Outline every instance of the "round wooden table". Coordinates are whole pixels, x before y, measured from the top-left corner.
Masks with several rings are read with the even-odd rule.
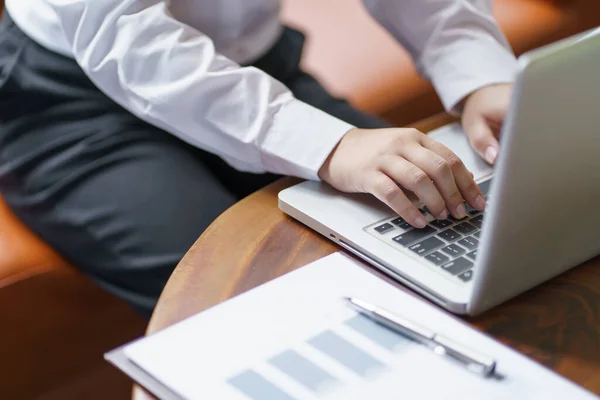
[[[277,195],[280,190],[299,181],[294,179],[285,178],[257,192],[236,204],[219,217],[202,235],[181,261],[165,288],[147,329],[147,334],[153,333],[268,281],[341,249],[329,241],[283,214],[277,207]],[[476,318],[468,319],[469,323],[593,392],[600,394],[600,258],[596,258]],[[451,121],[447,116],[438,116],[416,125],[421,131],[426,132]],[[135,398],[142,399],[148,395],[136,388]]]

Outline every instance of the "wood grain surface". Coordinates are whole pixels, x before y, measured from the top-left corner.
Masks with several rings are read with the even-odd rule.
[[[300,181],[287,177],[257,192],[236,204],[218,218],[202,235],[182,260],[171,277],[162,295],[148,327],[148,335],[279,276],[341,249],[329,241],[283,214],[277,207],[278,191]],[[600,395],[600,258],[596,258],[478,317],[467,319],[472,325],[577,383]],[[436,116],[417,125],[424,133],[452,121],[448,116]],[[142,390],[136,389],[134,397],[138,399],[149,398]]]

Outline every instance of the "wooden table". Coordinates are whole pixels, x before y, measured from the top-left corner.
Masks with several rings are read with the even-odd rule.
[[[239,202],[219,217],[202,235],[182,260],[171,277],[161,297],[147,330],[150,334],[333,252],[342,250],[332,243],[283,214],[277,207],[277,195],[279,191],[299,181],[287,177]],[[468,320],[473,325],[593,392],[600,394],[600,259],[599,257],[476,318]],[[417,125],[420,130],[425,132],[449,122],[448,116],[432,118]],[[136,398],[146,398],[141,390],[136,390]]]

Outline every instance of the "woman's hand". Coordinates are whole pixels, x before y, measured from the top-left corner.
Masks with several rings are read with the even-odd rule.
[[[466,214],[463,198],[475,209],[481,210],[485,209],[485,200],[471,173],[467,170],[461,160],[449,149],[415,129],[392,128],[371,130],[354,129],[347,133],[329,156],[319,171],[320,178],[337,189],[346,192],[355,192],[370,193],[386,204],[400,216],[415,227],[424,228],[427,221],[398,185],[411,191],[426,205],[437,219],[446,219],[449,214],[459,219],[464,218]]]
[[[474,92],[466,98],[463,104],[462,125],[469,138],[472,147],[490,164],[494,164],[496,160],[499,149],[498,137],[510,103],[513,85],[511,84],[498,84],[484,87]]]

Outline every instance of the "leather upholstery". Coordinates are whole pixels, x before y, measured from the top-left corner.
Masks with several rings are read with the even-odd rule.
[[[37,238],[10,210],[3,199],[0,199],[0,289],[33,276],[66,266],[66,262],[48,246]]]
[[[130,397],[131,381],[103,360],[103,353],[144,334],[146,322],[122,301],[111,296],[74,268],[26,227],[10,210],[4,200],[0,198],[0,399],[34,399],[43,400],[73,398],[98,399],[126,399]],[[3,0],[0,0],[0,14],[3,8]]]
[[[365,11],[361,0],[284,0],[283,16],[288,24],[301,30],[307,35],[307,44],[303,67],[313,73],[332,93],[347,98],[357,107],[385,117],[399,127],[442,111],[442,107],[431,86],[417,75],[407,52],[398,45]],[[495,0],[494,5],[496,17],[517,54],[600,24],[600,2],[596,0]]]
[[[35,399],[39,400],[62,399],[126,399],[130,397],[131,383],[127,377],[104,361],[103,354],[107,351],[143,335],[146,322],[123,302],[100,289],[85,276],[72,268],[58,264],[44,272],[38,271],[0,288],[0,399]],[[32,248],[40,242],[30,242]]]

